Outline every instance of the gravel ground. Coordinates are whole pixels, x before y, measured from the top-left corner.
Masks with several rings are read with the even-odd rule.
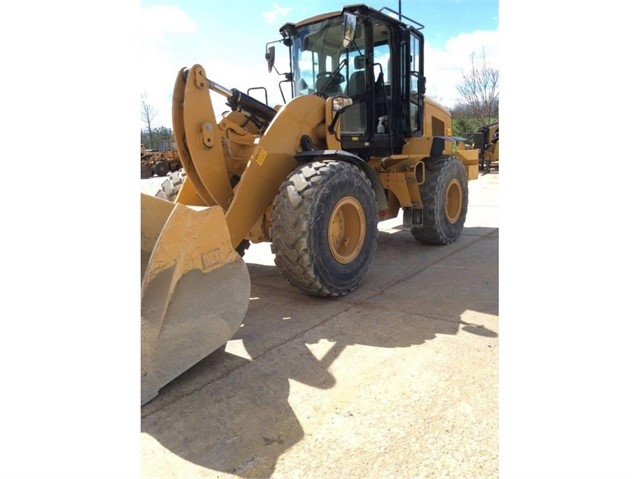
[[[287,478],[436,478],[477,479],[498,478],[498,170],[470,182],[470,205],[464,232],[458,241],[442,248],[419,245],[394,219],[381,223],[377,254],[363,285],[351,295],[337,299],[310,298],[293,289],[276,271],[268,243],[251,245],[245,256],[252,282],[251,302],[243,326],[223,350],[217,351],[161,390],[159,396],[142,408],[142,478]]]

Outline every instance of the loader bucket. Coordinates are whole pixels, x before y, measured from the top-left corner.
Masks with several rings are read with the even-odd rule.
[[[247,266],[232,246],[222,207],[192,207],[141,194],[141,270],[142,276],[141,299],[141,401],[143,405],[156,396],[161,388],[231,339],[240,327],[247,310],[250,294],[250,281]]]

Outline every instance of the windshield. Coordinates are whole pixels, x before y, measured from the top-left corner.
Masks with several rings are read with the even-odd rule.
[[[354,57],[363,55],[364,47],[364,38],[363,29],[360,24],[356,30],[354,39],[350,43],[347,49],[343,49],[343,36],[342,17],[339,16],[316,23],[299,27],[296,35],[292,36],[291,56],[293,75],[293,92],[295,96],[313,93],[320,90],[329,95],[345,94],[348,89],[348,81],[351,72],[355,71]],[[338,70],[339,74],[331,75]]]

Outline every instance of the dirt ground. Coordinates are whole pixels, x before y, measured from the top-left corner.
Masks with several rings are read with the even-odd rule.
[[[470,203],[464,231],[458,242],[442,247],[419,245],[396,219],[381,223],[376,257],[363,284],[354,293],[339,299],[309,298],[288,284],[275,269],[269,244],[251,245],[245,256],[251,277],[251,301],[243,326],[231,341],[161,390],[157,397],[141,409],[141,469],[143,478],[410,478],[484,479],[498,477],[498,201],[499,171],[493,171],[470,183]]]

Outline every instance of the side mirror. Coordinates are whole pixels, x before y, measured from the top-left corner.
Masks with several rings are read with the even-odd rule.
[[[267,61],[268,68],[268,72],[271,73],[275,62],[275,47],[273,46],[269,46],[265,55],[265,57]]]
[[[356,16],[350,13],[345,13],[343,21],[343,48],[347,48],[350,43],[355,37],[356,25],[357,20]]]

